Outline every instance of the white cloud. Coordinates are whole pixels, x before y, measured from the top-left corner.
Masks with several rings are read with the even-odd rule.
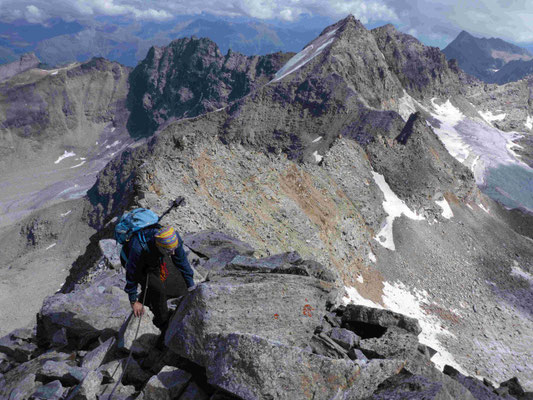
[[[290,22],[295,21],[303,14],[326,17],[337,20],[351,14],[365,23],[392,22],[405,32],[410,32],[431,41],[445,44],[455,37],[461,30],[465,30],[477,36],[497,37],[516,42],[533,42],[533,2],[522,0],[328,0],[204,0],[200,2],[193,2],[189,0],[53,0],[0,0],[0,20],[24,18],[32,22],[40,22],[49,17],[60,17],[66,20],[99,16],[124,16],[137,19],[166,20],[176,15],[205,13],[228,16],[247,16],[266,20],[274,18]]]

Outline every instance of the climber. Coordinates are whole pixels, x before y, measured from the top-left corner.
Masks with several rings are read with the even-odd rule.
[[[125,244],[126,248],[124,253],[127,254],[127,260],[121,256],[121,261],[126,269],[126,283],[125,290],[128,295],[134,315],[138,317],[144,314],[143,304],[141,302],[146,291],[146,304],[154,314],[153,324],[161,330],[159,345],[161,344],[169,322],[169,313],[167,305],[167,298],[164,283],[168,273],[164,259],[165,255],[169,256],[175,266],[180,270],[189,292],[195,287],[193,277],[193,273],[183,247],[183,242],[180,236],[172,227],[167,226],[161,227],[157,226],[143,229],[141,235],[135,235]],[[142,292],[140,296],[137,295],[137,284],[141,284]]]

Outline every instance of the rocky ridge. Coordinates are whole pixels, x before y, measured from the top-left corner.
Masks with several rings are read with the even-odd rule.
[[[128,125],[131,133],[150,137],[164,122],[187,117],[192,117],[221,108],[242,97],[271,80],[275,72],[283,66],[293,53],[277,53],[264,56],[249,57],[229,50],[225,57],[214,42],[206,38],[198,39],[194,37],[176,40],[164,47],[151,47],[145,59],[131,72],[130,79],[129,107],[132,113]]]
[[[153,347],[159,331],[151,323],[152,314],[148,309],[140,321],[130,315],[127,295],[121,290],[125,280],[122,269],[115,270],[119,249],[101,242],[101,248],[106,250],[98,263],[105,266],[69,293],[50,296],[44,302],[34,328],[17,330],[0,339],[0,396],[12,399],[110,399],[157,399],[361,399],[404,398],[408,396],[441,399],[529,399],[533,393],[526,393],[516,378],[503,382],[497,390],[491,383],[463,375],[450,366],[439,372],[430,362],[435,350],[419,343],[420,325],[416,320],[390,311],[352,304],[339,305],[339,278],[335,271],[311,260],[303,260],[297,252],[279,254],[264,258],[253,258],[254,248],[221,232],[205,231],[183,236],[187,250],[196,270],[197,287],[168,302],[175,311],[165,338],[166,350]],[[134,335],[139,322],[139,335]],[[129,351],[134,357],[127,361]]]

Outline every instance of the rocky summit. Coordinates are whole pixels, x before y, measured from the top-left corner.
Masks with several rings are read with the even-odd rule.
[[[60,222],[67,211],[57,205],[24,219],[9,235],[11,260],[26,249],[42,253],[75,242],[82,248],[74,263],[54,258],[69,271],[61,290],[45,299],[30,327],[13,331],[0,340],[0,398],[270,399],[528,399],[533,397],[533,316],[533,255],[531,221],[531,193],[522,189],[532,176],[530,136],[533,125],[530,84],[527,79],[502,86],[486,84],[469,75],[437,49],[426,46],[389,25],[369,31],[351,15],[329,27],[297,54],[248,58],[231,52],[223,56],[212,42],[202,39],[183,39],[153,50],[129,77],[128,103],[145,122],[138,125],[156,133],[119,153],[102,170],[85,198],[71,203],[76,209],[65,227]],[[161,214],[177,196],[185,196],[186,206],[172,211],[163,221],[179,230],[195,274],[195,288],[189,292],[173,267],[166,284],[172,316],[162,347],[157,345],[159,333],[148,310],[142,319],[134,318],[124,288],[125,279],[113,238],[113,226],[123,212],[141,206]]]

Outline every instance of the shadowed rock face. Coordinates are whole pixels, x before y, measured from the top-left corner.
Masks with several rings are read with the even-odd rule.
[[[385,57],[393,72],[398,78],[407,92],[417,98],[425,98],[439,96],[452,96],[463,92],[461,85],[466,82],[467,77],[459,71],[453,63],[449,63],[444,55],[438,48],[426,46],[410,35],[398,31],[391,25],[386,25],[371,31],[375,38],[378,46]]]
[[[193,37],[173,41],[169,46],[161,48],[152,47],[145,60],[136,67],[130,77],[131,89],[128,100],[132,113],[128,123],[131,134],[142,136],[149,136],[163,123],[168,120],[195,116],[224,107],[231,102],[244,96],[256,88],[268,82],[276,71],[290,58],[291,54],[277,53],[269,55],[248,57],[230,50],[226,55],[222,55],[217,45],[207,38],[197,39]]]

